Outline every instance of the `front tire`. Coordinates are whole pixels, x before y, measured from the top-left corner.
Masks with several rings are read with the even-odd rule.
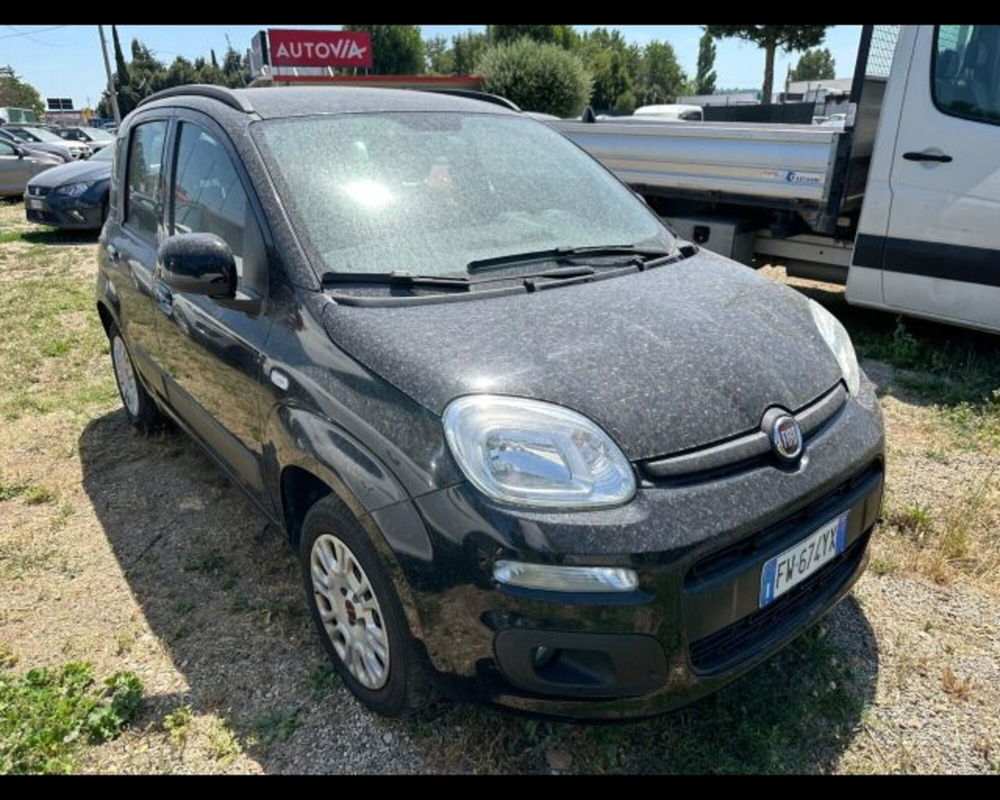
[[[354,517],[333,494],[320,499],[309,511],[303,522],[299,551],[302,574],[311,616],[327,653],[340,677],[356,697],[373,711],[388,717],[408,716],[422,709],[430,700],[430,686],[424,666],[406,622],[403,610],[385,564]]]
[[[165,419],[139,379],[126,344],[116,324],[112,322],[108,331],[112,362],[119,394],[129,423],[143,433],[150,433],[164,427]]]

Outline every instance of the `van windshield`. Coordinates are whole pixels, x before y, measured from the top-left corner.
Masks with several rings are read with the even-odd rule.
[[[426,275],[464,274],[469,263],[532,251],[628,244],[651,250],[671,251],[675,246],[673,236],[646,206],[603,167],[547,125],[525,117],[480,113],[403,112],[346,114],[265,121],[254,126],[256,139],[269,158],[282,198],[324,272],[409,272]]]

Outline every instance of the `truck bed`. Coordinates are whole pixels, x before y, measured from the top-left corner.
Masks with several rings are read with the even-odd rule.
[[[701,197],[708,199],[747,199],[758,205],[827,207],[832,194],[839,145],[845,134],[842,128],[832,126],[718,122],[660,121],[647,123],[603,121],[591,123],[561,120],[548,123],[593,155],[628,184],[643,192]]]

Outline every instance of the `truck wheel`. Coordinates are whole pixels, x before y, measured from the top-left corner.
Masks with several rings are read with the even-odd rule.
[[[129,422],[143,433],[150,433],[164,426],[165,419],[143,386],[136,372],[128,349],[117,325],[111,322],[108,332],[112,361],[118,390]]]
[[[359,700],[375,712],[390,717],[408,716],[422,709],[429,702],[431,690],[426,671],[407,625],[400,601],[383,562],[356,519],[333,494],[318,500],[305,516],[299,548],[303,580],[311,615],[327,653],[340,677]]]

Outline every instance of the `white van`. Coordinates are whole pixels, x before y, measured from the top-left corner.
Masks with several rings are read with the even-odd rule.
[[[658,104],[639,107],[633,113],[633,117],[652,117],[669,120],[703,121],[703,110],[701,106],[684,104]]]

